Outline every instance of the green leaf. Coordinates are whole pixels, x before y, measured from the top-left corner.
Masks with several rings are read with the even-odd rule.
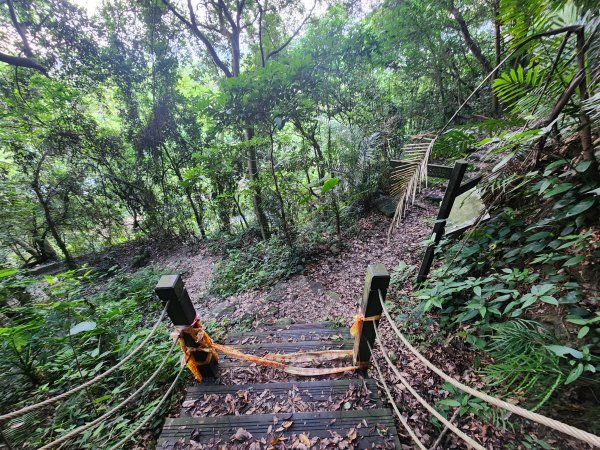
[[[564,264],[563,262],[563,267],[569,267],[577,264],[583,261],[585,257],[585,255],[578,255],[568,259]]]
[[[558,306],[559,304],[558,300],[551,296],[543,296],[539,299],[542,301],[546,303]]]
[[[535,241],[551,236],[551,233],[547,231],[542,231],[532,235],[527,238],[526,242],[530,242]]]
[[[582,339],[583,338],[587,335],[590,330],[589,326],[583,326],[579,331],[578,336],[577,334],[578,339]]]
[[[481,296],[482,292],[482,290],[480,286],[477,286],[473,288],[475,295],[480,296]]]
[[[579,325],[584,325],[588,323],[588,321],[587,319],[579,318],[567,318],[566,320],[571,323]]]
[[[108,394],[107,394],[93,400],[95,404],[96,403],[100,403],[107,400],[111,398],[112,396]]]
[[[97,325],[96,322],[90,321],[85,321],[79,323],[71,328],[69,334],[71,335],[75,335],[82,332],[91,331],[95,329]]]
[[[530,294],[526,294],[523,298],[522,300],[525,299],[523,302],[523,303],[520,308],[523,309],[524,309],[530,306],[537,301],[537,297],[535,296],[531,296]]]
[[[564,159],[562,159],[553,162],[546,167],[544,173],[545,176],[549,175],[552,171],[552,170],[556,168],[564,165],[568,163],[568,161]]]
[[[575,168],[576,171],[580,173],[582,173],[586,171],[590,166],[592,162],[591,160],[586,160],[588,161],[581,161]]]
[[[569,209],[566,216],[567,217],[578,215],[592,207],[595,202],[595,198],[591,197],[588,197],[578,203]]]
[[[456,400],[452,399],[446,399],[439,401],[438,404],[447,406],[452,407],[457,407],[461,406],[461,403]]]
[[[583,372],[584,367],[582,363],[579,363],[569,374],[565,382],[565,386],[575,381]]]
[[[549,198],[553,196],[567,191],[571,189],[574,185],[571,183],[562,183],[557,186],[544,194],[544,198]]]
[[[338,178],[331,178],[327,180],[326,180],[323,185],[321,191],[322,195],[323,194],[334,188],[340,181],[340,179]]]
[[[563,357],[569,354],[570,355],[578,359],[582,359],[583,355],[580,351],[569,347],[557,345],[547,345],[546,348],[554,353],[559,356]]]
[[[0,269],[0,278],[3,278],[11,276],[18,272],[18,269],[14,268],[7,268],[3,269]]]

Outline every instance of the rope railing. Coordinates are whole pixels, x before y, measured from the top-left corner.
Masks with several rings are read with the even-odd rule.
[[[130,360],[143,349],[156,332],[158,328],[165,316],[168,304],[166,304],[161,314],[145,339],[131,352],[118,363],[106,371],[70,390],[56,396],[37,403],[0,416],[0,422],[7,421],[22,415],[42,408],[67,398],[81,391],[105,378],[120,368]]]
[[[187,363],[187,361],[183,364],[182,364],[175,378],[159,402],[147,416],[125,437],[115,444],[108,450],[116,450],[121,447],[131,439],[137,432],[143,428],[146,424],[159,410],[163,404],[170,396],[173,390],[176,386],[181,375]]]
[[[385,305],[384,299],[380,289],[379,292],[379,300],[381,304],[382,310],[395,334],[414,356],[418,358],[422,363],[444,380],[460,390],[484,401],[492,405],[499,407],[524,418],[535,422],[576,438],[589,444],[596,447],[600,447],[600,437],[593,434],[532,411],[526,409],[491,396],[468,386],[449,376],[423,356],[406,338],[400,331],[391,317]]]
[[[143,390],[150,385],[160,372],[169,359],[179,339],[177,337],[173,342],[167,354],[157,368],[143,384],[134,392],[128,397],[116,406],[94,420],[73,430],[57,439],[43,446],[38,450],[47,450],[53,448],[70,440],[98,424],[104,421],[112,416],[135,399]]]
[[[387,350],[380,340],[379,333],[375,327],[376,341],[380,348],[382,354],[387,363],[394,373],[405,387],[427,411],[438,419],[442,423],[458,436],[471,447],[480,450],[487,450],[482,446],[471,438],[449,421],[436,410],[425,400],[418,394],[415,390],[392,362],[387,354]]]
[[[380,381],[388,399],[396,415],[405,429],[408,433],[417,446],[422,450],[427,450],[427,449],[416,435],[415,433],[399,410],[397,405],[386,382],[379,365],[374,357],[372,360],[373,365],[378,373]],[[370,343],[368,348],[371,348]]]

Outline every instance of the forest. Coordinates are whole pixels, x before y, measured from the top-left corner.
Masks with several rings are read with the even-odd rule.
[[[352,325],[369,263],[383,262],[392,275],[385,304],[410,343],[454,377],[493,396],[597,435],[600,431],[600,173],[600,6],[589,0],[0,0],[0,449],[56,448],[53,443],[72,432],[59,448],[155,448],[166,417],[178,416],[185,390],[194,383],[170,337],[174,327],[167,321],[155,326],[165,313],[153,290],[162,274],[181,274],[208,334],[218,343],[233,333],[254,332],[258,326],[331,321],[341,328]],[[416,358],[398,343],[391,328],[381,326],[381,338],[390,350],[373,355],[378,364],[394,363],[436,410],[486,449],[590,448],[590,444],[488,405],[414,366]],[[427,163],[453,167],[459,160],[468,163],[465,179],[480,177],[476,190],[480,207],[468,228],[458,235],[432,233],[448,181],[426,173]],[[406,421],[429,449],[468,448],[404,390],[393,367],[382,372],[392,387],[392,402],[404,418],[396,421],[403,449],[415,445],[400,423]],[[350,433],[340,442],[278,440],[240,444],[240,431],[224,447],[198,446],[172,448],[363,448]],[[415,279],[427,247],[435,248],[434,266],[424,283]],[[77,388],[84,387],[68,397],[12,418],[9,413]],[[249,381],[241,373],[223,376],[233,385]],[[119,402],[134,392],[136,400],[121,408]],[[206,412],[220,409],[217,401],[203,405]],[[247,414],[238,402],[234,414]],[[101,383],[83,385],[101,375]]]

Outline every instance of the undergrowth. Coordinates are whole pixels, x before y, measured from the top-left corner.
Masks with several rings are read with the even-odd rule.
[[[597,372],[600,368],[600,313],[597,308],[599,271],[596,262],[600,256],[600,230],[598,222],[600,186],[580,176],[582,169],[575,160],[561,159],[550,163],[542,170],[519,176],[519,186],[505,202],[503,207],[492,212],[489,221],[481,224],[459,241],[445,243],[438,251],[440,263],[427,282],[411,294],[413,303],[418,302],[417,309],[403,311],[404,316],[421,325],[435,317],[441,328],[441,333],[459,336],[477,351],[487,354],[478,371],[486,385],[493,393],[534,410],[540,409],[569,384],[598,385]],[[461,415],[469,413],[482,414],[499,426],[508,427],[508,417],[477,401],[446,386],[448,397],[437,404],[448,415],[458,406]],[[402,303],[412,304],[407,297]],[[401,267],[400,273],[409,269]]]
[[[118,273],[105,280],[98,279],[90,270],[73,270],[39,280],[16,273],[0,278],[0,291],[6,300],[14,299],[11,307],[2,306],[0,336],[0,411],[5,412],[49,398],[75,387],[110,368],[131,351],[146,336],[162,310],[162,306],[152,292],[160,273],[150,266],[135,273]],[[36,448],[69,431],[94,419],[116,405],[147,380],[166,355],[171,342],[166,327],[160,327],[145,349],[122,368],[101,381],[61,402],[14,419],[3,425],[3,436],[11,448]],[[70,441],[67,448],[103,448],[123,437],[157,404],[161,389],[177,369],[177,352],[174,352],[158,377],[139,398],[111,418]],[[43,287],[49,297],[23,301],[15,307],[15,293],[35,283]]]
[[[258,230],[251,228],[238,235],[220,234],[209,245],[212,251],[223,253],[223,257],[215,265],[208,291],[222,298],[240,293],[245,290],[273,285],[279,281],[302,271],[307,261],[315,255],[320,255],[332,247],[340,245],[335,230],[335,224],[324,216],[320,216],[306,225],[297,229],[293,243],[287,244],[281,235],[274,235],[265,241],[261,240]],[[349,207],[341,209],[340,218],[346,238],[357,231],[356,219],[363,210],[358,207]]]
[[[211,292],[221,297],[225,297],[239,293],[247,289],[263,287],[272,284],[301,270],[303,261],[301,256],[276,236],[266,241],[261,241],[244,248],[234,248],[227,250],[223,258],[215,264],[209,288]]]

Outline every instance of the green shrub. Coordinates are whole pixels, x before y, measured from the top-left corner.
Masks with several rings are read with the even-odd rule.
[[[600,340],[600,316],[588,280],[596,278],[598,273],[593,261],[600,257],[600,245],[598,239],[599,185],[585,181],[578,175],[581,171],[576,162],[561,160],[550,164],[542,171],[529,173],[516,179],[514,175],[493,181],[488,192],[491,197],[507,191],[506,184],[517,185],[503,208],[491,212],[491,218],[471,232],[460,242],[454,242],[441,248],[441,265],[432,274],[428,282],[412,294],[424,312],[435,312],[444,331],[455,332],[476,348],[490,354],[494,361],[481,371],[496,382],[495,389],[499,395],[528,398],[534,407],[539,407],[562,385],[573,383],[579,377],[596,373],[600,368],[597,350]]]
[[[278,237],[273,237],[267,241],[262,241],[242,249],[229,249],[226,254],[214,267],[209,291],[221,297],[234,295],[247,289],[258,288],[274,284],[278,281],[302,270],[302,259],[299,254],[288,246]]]
[[[103,372],[118,362],[144,339],[162,310],[162,305],[154,296],[153,289],[160,274],[156,269],[149,267],[134,273],[120,273],[106,281],[104,285],[87,270],[71,271],[53,276],[46,276],[48,301],[34,303],[18,308],[3,308],[3,313],[10,319],[0,331],[0,411],[5,411],[31,404],[73,388]],[[162,326],[144,349],[123,367],[96,384],[55,405],[14,419],[6,424],[4,435],[12,448],[36,448],[89,421],[113,407],[148,379],[166,355],[171,342],[166,326]],[[128,407],[120,411],[111,419],[87,431],[69,443],[69,448],[102,448],[124,436],[136,425],[136,421],[155,406],[162,386],[176,372],[178,355],[176,350],[153,384]]]

